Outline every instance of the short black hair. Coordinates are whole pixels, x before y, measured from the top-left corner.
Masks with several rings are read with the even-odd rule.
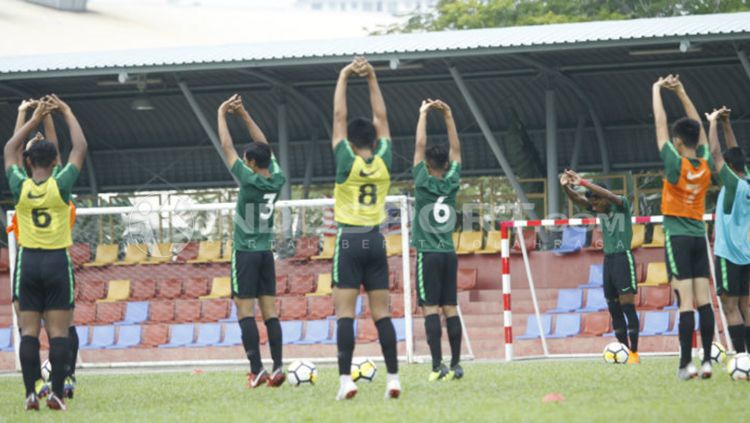
[[[434,144],[428,147],[425,152],[425,156],[427,163],[431,169],[443,169],[447,164],[449,160],[449,149],[447,145],[442,143],[437,143],[439,144]]]
[[[701,129],[701,123],[695,120],[687,117],[683,117],[674,123],[672,129],[673,135],[680,138],[685,146],[689,148],[696,148],[699,142]]]
[[[745,172],[746,160],[744,153],[741,148],[737,147],[733,147],[728,149],[723,153],[723,157],[726,163],[734,170],[738,172]]]
[[[588,189],[587,189],[584,194],[586,199],[601,198],[605,198],[590,190]],[[599,186],[607,190],[610,190],[609,185],[605,182],[601,182],[603,183],[597,183]]]
[[[373,145],[376,139],[376,131],[372,122],[368,119],[359,117],[361,118],[353,118],[348,124],[347,130],[348,136],[348,140],[354,144],[358,148],[372,148]]]
[[[57,157],[57,149],[52,143],[47,140],[42,139],[35,142],[31,146],[31,147],[23,152],[24,159],[29,159],[32,167],[49,167]]]
[[[246,161],[254,160],[256,166],[262,169],[267,169],[270,165],[271,161],[272,153],[271,149],[269,145],[264,143],[252,142],[246,149],[244,153],[244,157]]]

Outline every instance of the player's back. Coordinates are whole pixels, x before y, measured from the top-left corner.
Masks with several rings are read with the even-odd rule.
[[[450,251],[454,250],[452,235],[456,222],[456,199],[459,188],[461,165],[457,162],[452,162],[442,178],[431,176],[428,171],[426,163],[422,162],[413,168],[413,175],[415,182],[415,207],[413,244],[418,251]]]

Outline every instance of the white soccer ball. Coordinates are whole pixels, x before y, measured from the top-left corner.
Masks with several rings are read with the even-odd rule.
[[[287,372],[287,381],[293,386],[310,385],[314,385],[317,381],[318,374],[316,366],[312,362],[296,360],[289,365]]]
[[[712,345],[710,357],[712,364],[725,364],[727,357],[726,350],[723,345],[717,342],[713,342]],[[704,350],[701,348],[698,352],[698,357],[702,360],[704,356]]]
[[[42,363],[41,368],[41,374],[42,380],[47,383],[50,379],[51,371],[51,365],[49,361],[50,360],[46,360]]]
[[[351,369],[351,374],[352,380],[356,382],[362,380],[369,382],[373,381],[375,377],[377,372],[377,368],[373,360],[366,358],[354,358],[352,362]]]
[[[728,361],[727,366],[727,370],[732,380],[745,381],[750,381],[750,357],[747,353],[737,354],[737,355]]]
[[[603,357],[606,362],[612,364],[626,364],[630,354],[629,348],[625,345],[621,343],[617,342],[612,342],[605,347],[603,351]]]

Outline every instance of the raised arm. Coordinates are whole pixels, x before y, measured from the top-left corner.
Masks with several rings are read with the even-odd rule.
[[[268,142],[264,134],[260,128],[251,116],[244,106],[244,105],[240,96],[238,96],[238,106],[233,110],[228,111],[237,115],[241,118],[245,125],[247,129],[252,140],[259,143],[268,144]]]
[[[667,81],[665,87],[675,92],[681,103],[688,117],[699,122],[701,129],[699,139],[699,145],[704,145],[708,146],[708,139],[702,122],[702,118],[695,107],[692,101],[689,97],[678,75],[676,75]]]
[[[21,160],[25,142],[30,133],[42,122],[43,118],[51,112],[55,107],[52,103],[44,101],[38,104],[34,110],[32,117],[15,132],[7,142],[4,148],[4,165],[6,170],[12,166],[17,165],[21,166],[23,164]]]
[[[574,185],[579,185],[585,187],[598,196],[603,198],[612,204],[620,206],[624,203],[621,197],[613,193],[607,189],[582,178],[575,172],[571,170],[567,170],[564,172],[568,175],[570,183]]]
[[[423,100],[419,110],[419,117],[416,130],[416,134],[415,149],[413,165],[416,166],[424,160],[427,141],[427,133],[426,129],[427,123],[427,118],[430,108],[432,107],[433,101],[429,99],[427,100]]]
[[[30,99],[26,100],[22,100],[22,101],[18,108],[18,112],[15,126],[14,133],[18,132],[23,126],[26,122],[26,118],[28,110],[34,108],[38,105],[39,101],[34,99]]]
[[[652,85],[652,105],[655,124],[657,147],[660,152],[664,146],[669,140],[669,131],[667,118],[661,94],[661,90],[668,78],[661,77]]]
[[[52,102],[63,117],[69,129],[72,148],[68,158],[68,163],[76,167],[80,173],[86,157],[87,149],[87,142],[82,129],[76,117],[69,106],[53,93],[50,97]]]
[[[57,152],[57,163],[62,165],[61,155],[59,145],[59,141],[56,132],[54,121],[51,114],[49,114],[43,119],[44,135],[46,140],[53,144]]]
[[[234,146],[230,131],[229,130],[226,118],[227,113],[234,111],[241,101],[239,95],[235,94],[221,104],[218,110],[218,133],[225,160],[228,165],[231,168],[238,159],[239,156]]]
[[[461,162],[461,147],[457,129],[453,118],[452,111],[449,105],[441,100],[437,100],[434,108],[442,112],[446,125],[450,151],[449,159],[460,164]]]
[[[361,62],[362,70],[360,74],[367,78],[370,99],[373,115],[373,124],[376,130],[376,135],[378,139],[386,138],[390,139],[391,137],[387,115],[386,105],[380,88],[374,68],[368,61],[364,60]]]
[[[347,99],[347,89],[349,77],[354,73],[354,69],[358,64],[359,58],[355,58],[353,62],[341,69],[335,90],[334,97],[334,103],[332,133],[332,147],[335,149],[340,142],[347,138],[347,122],[348,118]]]
[[[582,195],[573,189],[568,175],[564,173],[560,177],[560,182],[567,197],[576,204],[586,208],[590,207],[590,203],[586,197]]]
[[[725,138],[727,148],[739,147],[730,121],[730,116],[731,110],[724,106],[720,111],[720,118]]]
[[[718,136],[718,121],[724,109],[724,108],[718,110],[714,109],[712,113],[706,113],[706,117],[709,122],[709,134],[708,136],[710,151],[714,161],[716,172],[720,172],[724,165],[724,161]]]

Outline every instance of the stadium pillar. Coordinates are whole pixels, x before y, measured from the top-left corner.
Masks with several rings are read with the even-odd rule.
[[[279,91],[279,102],[277,106],[277,116],[279,148],[279,164],[289,179],[292,177],[292,169],[290,168],[289,151],[288,114],[285,92]],[[282,210],[282,228],[284,241],[292,238],[291,227],[291,215],[289,207]],[[281,200],[287,200],[291,199],[291,184],[287,183],[282,187],[281,194]]]
[[[748,78],[750,78],[750,60],[747,55],[746,51],[741,49],[737,51],[737,53],[738,57],[744,69],[747,74]]]
[[[450,66],[449,70],[458,88],[470,110],[489,146],[495,156],[508,180],[516,194],[517,198],[524,204],[531,204],[528,199],[522,187],[515,176],[510,165],[499,146],[499,143],[485,119],[479,107],[464,81],[462,76],[457,68]],[[528,208],[527,213],[531,219],[537,219],[538,217],[534,209]]]
[[[545,95],[546,127],[546,149],[547,184],[548,210],[549,214],[557,214],[559,211],[559,196],[560,192],[558,178],[558,150],[556,99],[556,94],[555,89],[551,88],[546,90]]]
[[[314,162],[313,158],[317,144],[318,139],[317,134],[313,134],[309,143],[307,147],[305,169],[303,180],[303,198],[307,199],[309,196],[309,189],[312,182],[312,178],[314,169]]]
[[[91,153],[87,151],[86,156],[86,161],[85,159],[86,164],[87,176],[91,193],[93,195],[98,195],[98,184],[96,176],[95,169]]]
[[[579,116],[574,137],[574,143],[569,168],[575,170],[578,166],[580,155],[581,145],[582,145],[586,119],[584,116]]]

